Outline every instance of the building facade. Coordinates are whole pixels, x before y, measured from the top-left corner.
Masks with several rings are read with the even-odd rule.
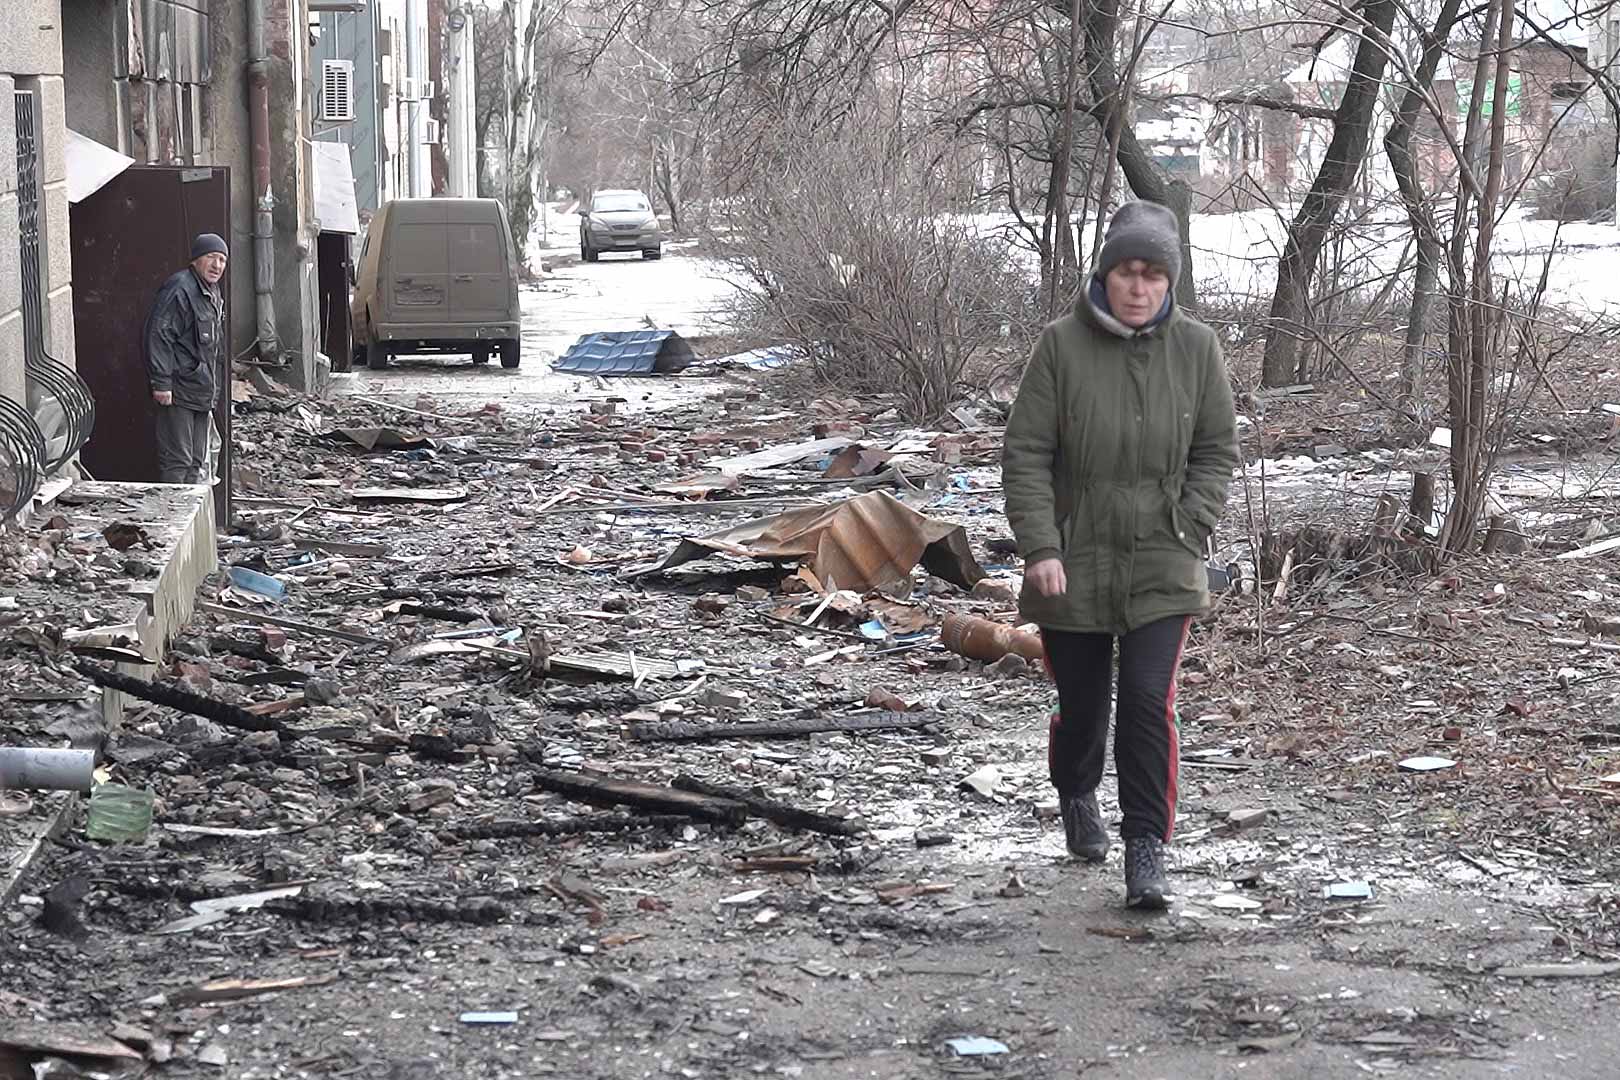
[[[318,385],[312,175],[307,141],[313,124],[308,107],[310,53],[308,0],[60,0],[65,41],[66,119],[70,128],[147,165],[220,166],[230,169],[230,291],[231,339],[234,353],[285,364],[290,382],[308,389]],[[255,158],[252,116],[256,73],[261,74],[267,97],[268,133],[261,157]],[[257,301],[268,276],[271,311],[265,311]],[[267,191],[257,189],[255,166],[268,170]],[[255,240],[266,229],[259,213],[268,207],[269,245]],[[260,274],[258,263],[269,259],[269,274]]]
[[[6,223],[0,242],[0,523],[22,511],[44,484],[72,458],[88,434],[90,399],[76,375],[67,180],[67,141],[60,0],[16,0],[8,8],[5,32],[0,34],[0,222]]]
[[[329,85],[322,73],[333,70],[338,80],[351,79],[350,108],[327,108],[324,99],[317,97],[318,121],[314,135],[315,140],[346,143],[351,148],[358,208],[362,221],[389,199],[475,195],[474,70],[470,5],[466,0],[377,0],[360,12],[319,11],[313,54],[318,88]]]

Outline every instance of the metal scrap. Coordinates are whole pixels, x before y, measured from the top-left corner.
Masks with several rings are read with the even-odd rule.
[[[809,569],[828,591],[843,589],[862,591],[906,579],[919,562],[930,573],[967,590],[987,575],[972,555],[964,527],[923,516],[881,490],[830,505],[807,508],[749,522],[721,532],[683,539],[662,562],[633,571],[628,577],[660,572],[718,553],[769,562],[797,562]]]

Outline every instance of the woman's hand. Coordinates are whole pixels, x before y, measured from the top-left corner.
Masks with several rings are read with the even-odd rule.
[[[1049,557],[1028,565],[1025,571],[1025,578],[1042,595],[1048,597],[1060,596],[1066,593],[1066,574],[1061,559]]]

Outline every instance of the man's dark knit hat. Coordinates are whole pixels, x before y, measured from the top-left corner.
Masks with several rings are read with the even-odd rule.
[[[1132,259],[1139,259],[1166,267],[1172,284],[1179,280],[1181,268],[1181,249],[1177,219],[1170,209],[1158,203],[1139,200],[1126,203],[1117,210],[1108,227],[1098,259],[1097,276],[1102,279],[1119,264]]]
[[[216,254],[228,255],[228,247],[225,241],[219,235],[211,233],[204,233],[196,236],[193,242],[191,250],[191,262],[206,255]]]

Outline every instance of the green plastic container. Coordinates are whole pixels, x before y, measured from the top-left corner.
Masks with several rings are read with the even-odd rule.
[[[94,788],[89,801],[86,835],[91,839],[113,842],[144,842],[152,824],[154,795],[150,789],[143,790],[108,782]]]

